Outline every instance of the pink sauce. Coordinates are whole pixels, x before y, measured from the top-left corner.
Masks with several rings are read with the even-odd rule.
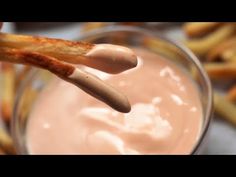
[[[31,113],[27,127],[26,138],[29,153],[34,154],[189,154],[198,140],[202,123],[202,109],[199,97],[198,91],[191,80],[179,67],[155,54],[145,50],[139,49],[134,49],[139,59],[138,66],[135,68],[117,75],[111,75],[89,68],[83,68],[96,74],[105,81],[124,93],[128,98],[132,107],[132,111],[126,114],[117,112],[100,101],[83,92],[73,85],[62,80],[56,79],[48,85],[46,89],[41,93]]]
[[[134,52],[130,49],[129,48],[117,45],[105,44],[98,44],[90,50],[86,55],[86,56],[90,58],[86,60],[85,64],[86,64],[91,67],[104,71],[108,73],[116,74],[135,67],[137,66],[137,58]]]

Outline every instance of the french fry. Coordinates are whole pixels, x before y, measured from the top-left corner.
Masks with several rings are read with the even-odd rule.
[[[236,124],[236,105],[234,104],[226,98],[218,93],[216,92],[214,92],[214,104],[215,112],[223,118],[228,121],[234,124],[235,126]]]
[[[13,142],[10,136],[6,131],[1,128],[0,129],[0,148],[6,153],[11,155],[16,154],[16,150],[13,144]]]
[[[229,101],[236,102],[236,85],[235,85],[231,88],[230,89],[228,92],[226,97]]]
[[[216,63],[210,62],[212,63],[206,63],[203,65],[208,74],[208,76],[212,79],[230,79],[235,79],[236,77],[236,63]]]
[[[110,73],[115,74],[119,73],[131,68],[136,67],[137,63],[137,59],[134,57],[116,57],[120,55],[120,50],[116,50],[116,47],[122,48],[121,46],[111,47],[105,47],[105,49],[109,51],[103,53],[102,58],[100,51],[104,51],[104,44],[96,44],[81,42],[69,41],[65,40],[40,37],[20,35],[8,34],[4,33],[0,33],[0,50],[9,49],[15,49],[20,50],[23,52],[33,52],[52,57],[59,60],[69,63],[76,64],[82,64],[106,72]]]
[[[235,24],[228,24],[221,27],[212,33],[208,35],[205,37],[198,39],[191,39],[184,42],[184,44],[192,50],[196,55],[200,56],[204,56],[210,50],[216,46],[221,42],[227,39],[234,34],[235,34],[236,28],[235,29]]]
[[[92,96],[102,101],[116,110],[122,112],[126,113],[130,111],[131,107],[129,102],[127,98],[124,94],[120,92],[110,85],[101,80],[97,77],[82,70],[70,64],[62,62],[53,57],[33,52],[26,51],[17,49],[5,48],[0,48],[0,60],[3,61],[11,62],[20,64],[24,64],[38,67],[49,71],[61,78],[73,84]]]
[[[216,22],[187,22],[189,23],[185,23],[183,27],[184,32],[188,35],[186,36],[193,37],[197,37],[202,36],[212,31],[224,23]]]
[[[10,120],[12,116],[13,105],[15,93],[15,72],[14,65],[7,63],[2,63],[2,77],[3,81],[2,86],[3,86],[2,95],[2,101],[1,105],[2,107],[1,111],[2,113],[2,117],[6,124],[9,124]]]
[[[95,29],[96,29],[107,26],[111,23],[101,22],[91,22],[84,24],[82,27],[81,32],[83,33],[91,31]]]
[[[229,49],[225,51],[221,54],[221,58],[225,61],[230,62],[236,62],[236,46],[234,47]]]
[[[104,27],[111,25],[118,25],[133,26],[141,26],[145,23],[139,22],[120,22],[116,23],[106,22],[91,22],[84,24],[82,27],[82,28],[81,32],[85,32],[92,31],[92,30]]]
[[[119,22],[118,25],[122,25],[131,26],[141,26],[145,24],[142,22]]]
[[[234,62],[235,64],[236,60],[236,55],[233,55],[232,57],[228,59],[230,62]]]
[[[6,155],[3,149],[0,148],[0,155]]]
[[[217,45],[209,51],[206,57],[207,59],[207,61],[214,61],[218,59],[219,58],[221,58],[222,53],[223,53],[228,50],[231,49],[232,51],[232,48],[236,49],[236,36],[233,37],[228,39]]]
[[[79,64],[83,60],[85,55],[96,45],[87,43],[80,42],[76,42],[49,38],[32,36],[20,35],[10,34],[4,33],[0,33],[0,45],[1,47],[17,49],[25,50],[31,52],[36,52],[54,57],[70,63]]]

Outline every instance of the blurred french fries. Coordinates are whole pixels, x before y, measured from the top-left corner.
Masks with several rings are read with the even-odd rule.
[[[0,155],[6,155],[3,149],[0,148]]]
[[[134,26],[143,27],[145,23],[141,22],[87,22],[89,23],[84,23],[82,26],[81,32],[83,33],[88,32],[104,27],[112,26],[113,27],[121,25],[124,26]],[[123,45],[126,41],[127,43],[127,34],[126,34],[122,32],[118,33],[115,33],[117,34],[111,37],[109,35],[105,38],[102,39],[105,40],[106,43],[112,43],[120,45]]]
[[[183,27],[184,32],[188,36],[188,40],[184,43],[199,57],[203,63],[203,65],[211,80],[215,81],[216,80],[223,82],[226,81],[236,81],[236,28],[235,23],[207,23],[186,23]],[[222,95],[214,91],[214,102],[215,112],[223,118],[236,125],[236,86],[235,84],[227,91],[226,95]]]
[[[93,30],[96,29],[112,25],[117,25],[132,26],[142,26],[145,24],[142,22],[119,22],[115,23],[109,22],[87,22],[89,23],[85,23],[82,27],[81,32],[88,32]]]
[[[227,94],[227,98],[228,100],[233,102],[236,103],[236,84],[230,88]]]
[[[190,23],[186,23],[183,25],[183,29],[188,36],[191,37],[200,37],[207,34],[215,29],[219,26],[223,24],[222,23],[216,22],[188,22]]]
[[[11,155],[16,154],[16,151],[14,146],[13,143],[11,136],[2,128],[0,128],[0,148],[3,152],[4,150],[4,153]]]
[[[236,31],[235,24],[227,24],[220,27],[213,32],[209,34],[205,37],[194,39],[192,39],[185,41],[185,45],[191,49],[195,54],[199,56],[203,56],[207,54],[209,50],[210,50],[216,46],[221,42],[222,42],[235,34]]]
[[[233,50],[231,49],[235,50],[236,48],[236,35],[234,35],[234,36],[222,42],[221,42],[215,47],[210,50],[209,51],[206,57],[208,61],[214,61],[220,58],[222,54],[228,50]]]
[[[235,62],[236,60],[236,46],[232,48],[230,48],[222,53],[221,56],[222,60],[226,61],[227,62]]]
[[[217,80],[222,79],[226,80],[231,79],[236,79],[236,63],[223,63],[215,62],[212,62],[208,63],[204,63],[204,67],[207,72],[209,77],[212,79]]]
[[[12,116],[13,104],[14,104],[15,88],[15,69],[13,64],[6,63],[2,63],[2,74],[1,72],[2,78],[2,88],[1,109],[2,117],[5,123],[8,125]]]
[[[236,124],[236,105],[232,103],[232,102],[228,100],[223,96],[216,92],[214,94],[214,104],[215,112],[221,116],[221,117],[234,124],[235,126]]]
[[[91,31],[95,29],[96,29],[110,25],[110,23],[100,22],[88,22],[90,23],[85,23],[82,27],[81,31],[82,33]]]

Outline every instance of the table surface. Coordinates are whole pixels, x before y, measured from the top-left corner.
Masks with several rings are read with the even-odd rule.
[[[205,154],[236,154],[236,128],[232,125],[216,116],[214,116],[212,123],[210,127],[208,142],[206,146]],[[67,26],[54,29],[42,30],[28,32],[24,32],[25,34],[40,35],[49,37],[66,39],[71,40],[79,36],[80,32],[80,23],[75,23],[68,25]],[[180,40],[184,38],[184,35],[179,28],[172,28],[171,30],[165,31],[165,35],[166,35],[170,38],[177,40]],[[7,32],[14,32],[14,29],[12,23],[5,23],[3,27],[2,31]]]

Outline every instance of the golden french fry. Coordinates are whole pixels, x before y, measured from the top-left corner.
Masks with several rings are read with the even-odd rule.
[[[87,32],[92,30],[97,29],[108,26],[112,26],[114,27],[118,25],[129,26],[142,26],[145,24],[142,22],[118,22],[114,23],[108,22],[89,22],[91,23],[87,23],[82,26],[82,32]],[[105,38],[102,39],[106,40],[106,43],[112,43],[122,45],[127,41],[127,34],[121,32],[119,33],[118,33],[114,36],[110,37],[109,35]]]
[[[232,63],[234,62],[235,64],[236,60],[236,55],[234,55],[230,58],[228,58],[229,62],[233,62]]]
[[[214,92],[214,104],[215,112],[218,114],[223,118],[228,121],[234,124],[235,126],[236,124],[236,105],[232,103],[232,102],[228,100],[223,96],[216,92]]]
[[[15,148],[13,144],[13,142],[10,136],[6,131],[1,128],[0,129],[0,147],[5,153],[10,154],[16,154],[16,152]]]
[[[235,79],[236,77],[236,63],[228,63],[230,62],[224,63],[216,63],[210,62],[212,63],[204,63],[204,65],[203,65],[208,74],[211,79]]]
[[[206,56],[208,61],[213,61],[219,59],[217,58],[221,58],[220,56],[225,52],[230,49],[232,50],[232,48],[236,49],[236,36],[233,37],[226,40],[221,43],[220,43],[213,48],[208,52],[207,56]]]
[[[16,63],[26,64],[48,70],[59,77],[75,85],[87,93],[100,100],[107,104],[118,111],[123,112],[129,112],[131,108],[130,104],[127,98],[124,94],[120,92],[110,85],[107,84],[96,76],[89,73],[85,72],[78,68],[73,65],[66,63],[60,61],[53,57],[48,56],[33,52],[24,51],[24,50],[5,48],[0,48],[0,60],[5,61]]]
[[[141,22],[119,22],[115,23],[107,22],[87,22],[89,23],[85,23],[82,27],[81,33],[82,32],[86,32],[96,29],[104,27],[111,25],[118,25],[133,26],[141,26],[145,23]]]
[[[84,32],[82,33],[86,32],[99,28],[104,27],[110,24],[111,23],[101,22],[88,22],[90,23],[85,23],[82,27],[81,32]]]
[[[0,148],[0,155],[6,155],[3,149]]]
[[[4,33],[0,33],[0,47],[19,49],[31,52],[35,52],[51,56],[69,63],[80,64],[86,60],[85,55],[96,45],[92,44],[86,43],[81,42],[69,41],[59,39],[55,39],[42,37],[31,36],[21,35],[10,34]]]
[[[124,57],[119,57],[120,59],[114,56],[117,52],[117,56],[119,56],[120,51],[112,48],[105,48],[111,52],[104,52],[103,58],[98,51],[103,51],[104,49],[102,44],[95,44],[76,41],[69,41],[65,40],[40,37],[21,35],[8,34],[4,33],[0,33],[0,48],[1,54],[5,52],[13,54],[13,50],[18,51],[18,58],[21,52],[25,52],[35,53],[55,58],[55,59],[64,61],[65,62],[75,64],[81,64],[110,73],[115,74],[122,72],[125,70],[135,67],[137,64],[137,59],[133,57],[132,59]],[[19,61],[14,61],[5,55],[4,61],[8,60],[7,62],[11,61],[16,63]],[[3,61],[3,59],[0,60]]]
[[[221,57],[224,61],[231,62],[236,62],[236,46],[232,48],[230,48],[222,53],[221,56]]]
[[[118,25],[122,25],[131,26],[141,26],[145,24],[142,22],[119,22]]]
[[[236,30],[235,25],[233,24],[228,24],[221,27],[215,31],[205,37],[198,39],[191,39],[184,42],[184,44],[188,47],[197,55],[202,56],[206,54],[207,54],[207,52],[213,48],[221,42],[225,40],[234,34],[235,34]]]
[[[2,92],[2,100],[1,104],[2,108],[1,110],[2,114],[2,117],[5,122],[5,123],[9,124],[9,122],[12,116],[12,111],[14,102],[15,90],[15,72],[14,65],[7,63],[2,63],[2,81],[3,79],[2,87],[3,85]]]
[[[227,98],[229,101],[236,102],[236,85],[235,85],[231,88],[230,89],[227,94]]]
[[[206,34],[212,31],[218,27],[219,26],[223,24],[224,23],[216,22],[188,22],[183,25],[183,28],[184,32],[188,35],[186,36],[193,37],[198,37]]]

